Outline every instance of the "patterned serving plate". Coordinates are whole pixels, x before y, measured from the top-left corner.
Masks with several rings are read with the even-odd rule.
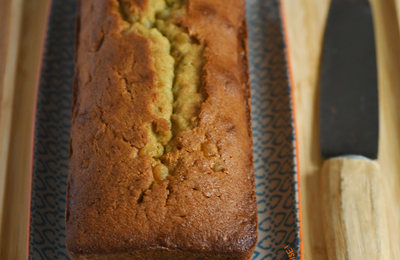
[[[246,4],[249,34],[249,49],[252,102],[252,111],[256,189],[258,203],[259,225],[259,239],[252,260],[260,260],[301,259],[301,246],[298,181],[295,134],[292,107],[292,94],[290,84],[281,9],[280,0],[248,0]],[[48,27],[43,56],[43,63],[38,90],[36,120],[34,137],[30,227],[28,243],[29,251],[29,259],[70,259],[65,244],[65,222],[64,213],[65,207],[69,149],[70,112],[74,59],[74,51],[76,0],[53,0],[51,4]],[[294,252],[295,258],[291,257],[290,250]]]

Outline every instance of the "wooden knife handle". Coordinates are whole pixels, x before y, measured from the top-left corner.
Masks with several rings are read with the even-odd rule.
[[[389,259],[388,227],[387,226],[385,200],[381,191],[380,170],[378,163],[368,160],[348,158],[338,158],[328,159],[323,166],[321,179],[322,183],[323,208],[325,239],[327,246],[328,260],[349,260],[374,259],[384,260]]]

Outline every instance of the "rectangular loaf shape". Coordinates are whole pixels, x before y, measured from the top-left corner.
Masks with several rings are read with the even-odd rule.
[[[244,0],[80,0],[78,6],[75,72],[73,90],[68,187],[66,214],[66,243],[72,259],[250,259],[257,240],[257,207],[254,183],[250,107],[250,92],[247,53],[247,34]]]

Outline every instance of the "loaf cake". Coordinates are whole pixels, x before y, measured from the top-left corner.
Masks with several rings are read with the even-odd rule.
[[[70,159],[66,213],[66,243],[72,259],[250,259],[257,241],[257,208],[253,168],[249,79],[247,53],[247,35],[244,0],[80,0],[78,4],[75,70],[73,93],[70,144]]]

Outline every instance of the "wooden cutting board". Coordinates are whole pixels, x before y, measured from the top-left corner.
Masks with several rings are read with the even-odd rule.
[[[25,259],[30,169],[30,151],[32,127],[32,109],[34,105],[34,92],[36,85],[46,10],[49,0],[30,1],[26,0],[0,0],[0,56],[5,58],[0,59],[0,183],[0,259]],[[324,27],[330,0],[284,0],[287,17],[287,31],[290,47],[289,51],[295,94],[301,181],[301,192],[304,259],[326,259],[326,250],[323,236],[319,188],[319,181],[322,162],[319,151],[318,124],[319,67]],[[373,7],[377,39],[380,92],[380,131],[379,162],[381,166],[385,185],[385,193],[391,233],[392,259],[400,259],[400,187],[400,113],[400,45],[399,22],[395,7],[400,7],[400,0],[371,0]]]
[[[290,47],[289,53],[291,58],[293,82],[294,82],[299,149],[298,153],[300,161],[302,218],[304,259],[326,259],[326,250],[322,225],[320,193],[320,173],[323,160],[320,155],[318,118],[319,94],[319,71],[323,36],[330,0],[284,0],[287,19],[287,30]],[[385,188],[382,195],[386,197],[388,214],[392,259],[400,259],[400,197],[400,44],[399,29],[396,11],[396,4],[394,0],[371,0],[374,15],[377,43],[380,101],[380,139],[378,161],[381,167]]]
[[[0,0],[0,139],[0,259],[26,259],[27,229],[31,164],[31,146],[33,115],[35,103],[35,94],[47,8],[49,0]]]

